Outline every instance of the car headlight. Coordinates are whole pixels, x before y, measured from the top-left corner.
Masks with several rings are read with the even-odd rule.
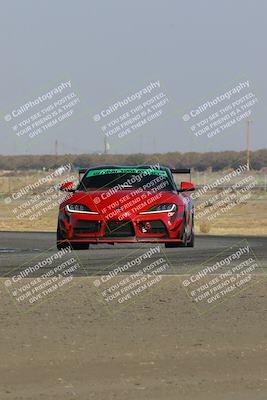
[[[154,206],[147,211],[142,212],[139,214],[147,214],[163,212],[173,212],[173,213],[177,211],[178,210],[178,206],[176,204],[172,203],[167,203],[165,204],[159,204]]]
[[[65,207],[68,212],[79,213],[97,214],[98,214],[98,212],[92,211],[85,205],[79,204],[69,204]]]

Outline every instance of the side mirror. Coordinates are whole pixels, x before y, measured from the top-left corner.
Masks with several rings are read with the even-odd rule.
[[[193,183],[189,182],[181,182],[180,189],[178,186],[178,191],[181,192],[190,191],[194,191],[195,189],[195,187]]]
[[[70,192],[74,192],[75,190],[73,188],[73,182],[69,181],[68,182],[64,182],[64,183],[60,185],[59,190],[61,191]]]

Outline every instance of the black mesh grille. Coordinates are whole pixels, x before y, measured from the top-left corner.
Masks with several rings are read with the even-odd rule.
[[[105,236],[108,237],[130,237],[135,236],[135,233],[133,225],[131,221],[109,221],[106,223]]]
[[[91,233],[95,233],[99,232],[101,225],[102,224],[98,221],[79,220],[78,220],[74,228],[74,233],[84,233],[82,234]]]

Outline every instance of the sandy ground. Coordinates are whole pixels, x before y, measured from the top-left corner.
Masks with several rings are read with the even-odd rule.
[[[92,278],[75,278],[76,285],[28,313],[19,313],[12,302],[1,282],[0,341],[1,356],[0,373],[0,400],[35,400],[42,399],[53,400],[124,399],[153,400],[240,400],[262,400],[267,398],[267,316],[266,277],[262,277],[261,282],[235,297],[230,297],[226,302],[203,316],[199,315],[182,287],[178,276],[164,277],[164,286],[150,291],[148,295],[139,295],[136,301],[124,309],[118,307],[110,313],[108,307],[100,302],[92,283]]]

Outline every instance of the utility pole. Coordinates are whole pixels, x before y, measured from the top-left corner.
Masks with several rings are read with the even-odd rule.
[[[249,172],[250,170],[250,128],[252,121],[253,120],[248,119],[246,122],[247,126],[246,131],[246,136],[247,158],[247,168]]]
[[[105,134],[104,139],[104,154],[108,154],[108,150],[110,149],[110,146],[107,140],[107,136]]]
[[[55,143],[55,160],[57,166],[58,158],[58,141],[56,138]]]

